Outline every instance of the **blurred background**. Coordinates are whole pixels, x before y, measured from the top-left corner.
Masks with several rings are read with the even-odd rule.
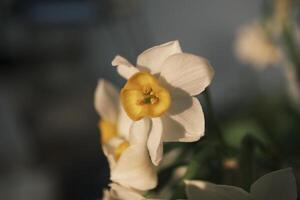
[[[242,123],[247,127],[261,130],[253,121],[252,108],[259,98],[267,96],[274,102],[285,93],[285,82],[281,67],[274,67],[258,72],[248,65],[242,64],[234,57],[233,44],[238,27],[254,19],[261,11],[262,0],[229,0],[225,1],[213,0],[195,0],[185,1],[177,0],[153,1],[121,0],[22,0],[1,0],[0,5],[0,199],[11,200],[77,200],[101,198],[103,189],[109,182],[108,166],[99,144],[99,132],[97,128],[98,117],[93,107],[94,92],[98,78],[104,78],[111,81],[120,87],[124,82],[111,65],[111,61],[116,54],[122,55],[134,63],[138,54],[144,50],[155,45],[177,39],[179,40],[184,51],[200,55],[209,59],[216,72],[211,88],[213,102],[219,121],[226,122],[241,114],[247,118]],[[296,162],[293,166],[299,166],[299,160],[291,159]]]

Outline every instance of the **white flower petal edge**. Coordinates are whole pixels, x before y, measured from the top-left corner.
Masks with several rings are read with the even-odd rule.
[[[188,93],[193,96],[197,95],[203,91],[204,91],[206,87],[210,84],[213,78],[214,74],[214,70],[206,59],[198,56],[186,53],[179,53],[168,57],[162,65],[161,70],[160,79],[165,79],[166,82],[173,87],[182,89]]]
[[[131,77],[133,75],[139,71],[136,67],[135,67],[127,60],[123,57],[118,55],[113,59],[112,64],[112,65],[117,67],[117,70],[120,75],[124,78],[127,79]]]
[[[111,84],[103,79],[100,79],[98,82],[97,88],[96,88],[94,105],[96,110],[101,117],[106,120],[113,123],[117,122],[119,106],[119,93],[117,89]]]
[[[223,185],[219,185],[203,181],[185,181],[186,187],[186,192],[189,200],[197,200],[202,199],[207,200],[222,200],[226,199],[231,200],[252,200],[249,194],[245,191],[240,188],[232,186]]]
[[[149,133],[151,126],[151,120],[148,118],[144,118],[146,119],[143,119],[133,123],[132,124],[130,128],[130,136],[129,138],[130,144],[145,144],[146,146],[149,135]]]
[[[149,126],[147,120],[141,120],[135,123],[134,123],[130,133],[130,146],[123,152],[111,174],[111,180],[120,184],[124,186],[134,188],[140,190],[146,190],[153,189],[157,184],[157,177],[155,169],[149,157],[148,150],[146,144],[146,140],[148,136],[149,130]]]
[[[120,104],[119,107],[120,105],[119,110],[118,127],[117,126],[119,135],[125,138],[129,138],[130,128],[133,122],[128,116],[124,109]]]
[[[179,124],[177,126],[181,125],[184,129],[185,132],[184,135],[175,134],[171,133],[172,129],[169,131],[166,126],[164,133],[164,141],[172,141],[189,142],[193,142],[198,140],[204,135],[205,127],[205,122],[202,107],[198,99],[194,97],[188,97],[191,98],[192,105],[188,108],[184,110],[184,111],[174,115],[170,114],[170,116],[171,120],[172,119]],[[174,101],[173,104],[173,108],[175,107],[179,107],[181,103],[180,98],[178,102]],[[180,133],[180,128],[178,128],[178,133]],[[169,112],[170,113],[172,112],[172,107]],[[171,124],[170,127],[172,127]]]
[[[251,196],[256,200],[264,200],[268,199],[277,200],[296,200],[297,198],[297,190],[296,181],[291,168],[286,168],[288,169],[284,169],[272,172],[258,179],[251,187]]]
[[[109,82],[101,78],[98,82],[97,87],[95,93],[94,105],[96,110],[103,120],[105,120],[113,123],[117,123],[118,116],[119,112],[119,93],[115,86],[113,85]],[[102,145],[101,144],[104,155],[107,157],[109,164],[110,169],[112,169],[115,165],[115,161],[113,157],[114,156],[110,154],[110,150],[106,145]]]
[[[170,41],[170,42],[159,45],[146,50],[139,55],[137,59],[137,64],[138,68],[145,69],[151,73],[151,74],[155,74],[160,73],[163,62],[170,56],[177,53],[181,53],[182,51],[179,43],[176,39],[175,41]]]
[[[149,137],[147,143],[148,148],[151,159],[154,165],[158,166],[163,156],[163,127],[162,122],[160,118],[153,118],[152,121],[151,129],[149,135]]]
[[[108,150],[106,146],[104,145],[102,145],[102,149],[104,153],[104,154],[107,158],[109,165],[109,167],[111,171],[115,168],[116,164],[116,161],[113,155],[109,153],[108,154]]]
[[[142,200],[146,199],[142,196],[142,193],[136,190],[130,189],[114,183],[113,183],[111,184],[110,185],[110,190],[104,190],[103,200],[129,200],[127,199],[134,200]]]

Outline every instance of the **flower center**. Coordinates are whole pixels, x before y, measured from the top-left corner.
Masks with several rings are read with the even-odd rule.
[[[126,112],[131,119],[135,121],[142,119],[144,117],[160,117],[163,113],[167,111],[170,106],[171,102],[171,98],[169,92],[159,84],[158,80],[152,75],[148,73],[144,72],[139,72],[132,76],[127,82],[121,91],[121,101]]]
[[[152,88],[148,87],[144,87],[146,88],[143,88],[142,93],[143,91],[143,98],[137,102],[137,103],[141,105],[148,104],[154,104],[159,102],[159,97],[153,92]]]
[[[101,133],[101,140],[102,144],[107,144],[109,141],[111,139],[116,136],[117,136],[117,125],[111,122],[104,120],[100,120],[99,124],[98,125],[100,129]]]
[[[118,160],[124,151],[128,148],[129,144],[129,143],[128,141],[124,141],[118,145],[115,149],[114,152],[114,156],[116,160]]]

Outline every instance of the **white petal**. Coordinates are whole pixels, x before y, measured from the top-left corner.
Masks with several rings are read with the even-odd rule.
[[[280,170],[272,172],[262,177],[255,182],[251,187],[251,196],[256,200],[265,200],[269,199],[276,200],[296,200],[297,198],[297,192],[296,181],[291,168],[287,168],[287,169]]]
[[[115,167],[116,163],[114,156],[111,151],[108,145],[102,145],[102,149],[104,154],[107,158],[110,170],[111,170]]]
[[[103,192],[103,200],[112,200],[113,198],[110,193],[106,188]]]
[[[132,123],[130,130],[129,141],[130,145],[122,154],[120,158],[111,173],[111,180],[116,182],[127,187],[131,187],[140,190],[148,190],[154,188],[157,184],[157,179],[156,172],[152,163],[150,159],[146,143],[147,141],[150,128],[150,119],[143,119]]]
[[[161,161],[163,154],[163,138],[162,133],[163,131],[162,122],[160,118],[153,118],[152,120],[152,124],[147,144],[150,156],[153,164],[157,166]]]
[[[117,122],[117,119],[119,107],[119,93],[117,89],[110,83],[109,82],[104,80],[105,79],[101,79],[98,83],[95,93],[95,100],[94,104],[95,108],[100,116],[105,120],[115,123]]]
[[[188,133],[187,134],[186,130],[182,124],[177,121],[176,121],[169,116],[167,115],[165,115],[161,117],[163,126],[163,141],[166,142],[176,142],[180,140],[181,139],[185,138],[185,137]]]
[[[123,78],[128,79],[133,75],[138,72],[140,71],[135,67],[128,61],[125,58],[118,55],[113,59],[112,64],[113,66],[117,66],[117,70],[118,72]]]
[[[176,39],[176,41],[172,41],[161,45],[155,46],[149,49],[148,49],[139,55],[137,59],[137,63],[138,67],[146,69],[152,74],[160,73],[161,69],[162,63],[170,56],[177,53],[181,53],[182,51],[179,43]]]
[[[146,146],[149,135],[150,128],[150,120],[149,118],[145,118],[138,121],[133,122],[131,127],[130,128],[130,134],[129,138],[130,144],[141,144]]]
[[[132,189],[127,188],[117,184],[113,183],[109,185],[111,188],[109,192],[107,191],[105,191],[104,196],[106,199],[107,200],[117,200],[115,199],[122,200],[129,200],[127,199],[134,200],[143,200],[145,199],[140,192]]]
[[[161,68],[161,81],[165,81],[173,87],[180,88],[185,91],[191,95],[197,95],[203,91],[204,91],[206,87],[210,84],[212,79],[214,75],[214,70],[206,59],[192,54],[182,53],[177,54],[173,55],[166,59]]]
[[[124,143],[124,138],[120,137],[121,136],[117,136],[112,138],[106,144],[102,144],[102,148],[105,156],[107,157],[110,169],[111,170],[116,166],[116,162],[114,153],[117,146],[118,147],[123,141]]]
[[[190,99],[185,98],[173,100],[171,109],[169,111],[170,116],[171,120],[165,121],[162,122],[169,122],[164,124],[164,141],[172,141],[191,142],[199,140],[204,134],[205,126],[205,122],[202,107],[198,99],[194,97],[189,97]],[[178,112],[180,108],[185,108],[183,107],[189,104],[191,104],[189,108],[187,108],[181,112]],[[179,130],[175,134],[175,129]],[[185,130],[185,132],[182,131]]]
[[[119,115],[118,122],[118,134],[124,138],[128,140],[129,138],[129,136],[130,128],[133,122],[128,116],[123,107],[123,106],[120,105]]]
[[[201,181],[185,181],[186,187],[186,192],[189,200],[197,200],[201,199],[206,200],[251,200],[251,198],[249,194],[245,191],[240,188],[231,186],[223,185],[217,185],[212,183]]]
[[[140,190],[146,190],[153,189],[157,184],[157,177],[156,172],[152,163],[149,157],[148,151],[145,145],[139,144],[134,144],[136,145],[131,145],[123,152],[111,174],[111,180],[120,184],[126,187],[129,187]]]

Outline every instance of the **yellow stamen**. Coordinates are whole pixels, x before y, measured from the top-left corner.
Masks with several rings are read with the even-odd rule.
[[[129,144],[127,141],[125,141],[120,144],[118,146],[114,151],[114,156],[116,160],[118,160],[123,152],[128,148]]]
[[[158,103],[159,99],[157,96],[153,96],[152,98],[151,96],[150,102],[151,104],[155,104]]]
[[[105,120],[100,120],[99,124],[98,125],[101,132],[101,140],[102,144],[107,144],[110,139],[116,136],[117,136],[117,128],[116,124],[113,123]]]
[[[129,79],[121,91],[121,101],[125,110],[130,118],[135,121],[139,120],[144,117],[156,117],[160,116],[167,111],[170,106],[171,102],[171,98],[169,93],[166,89],[159,85],[158,80],[152,75],[148,73],[144,72],[139,72],[134,75]]]
[[[151,95],[149,94],[153,93],[152,88],[148,87],[144,87],[143,90],[143,94],[146,95]]]

